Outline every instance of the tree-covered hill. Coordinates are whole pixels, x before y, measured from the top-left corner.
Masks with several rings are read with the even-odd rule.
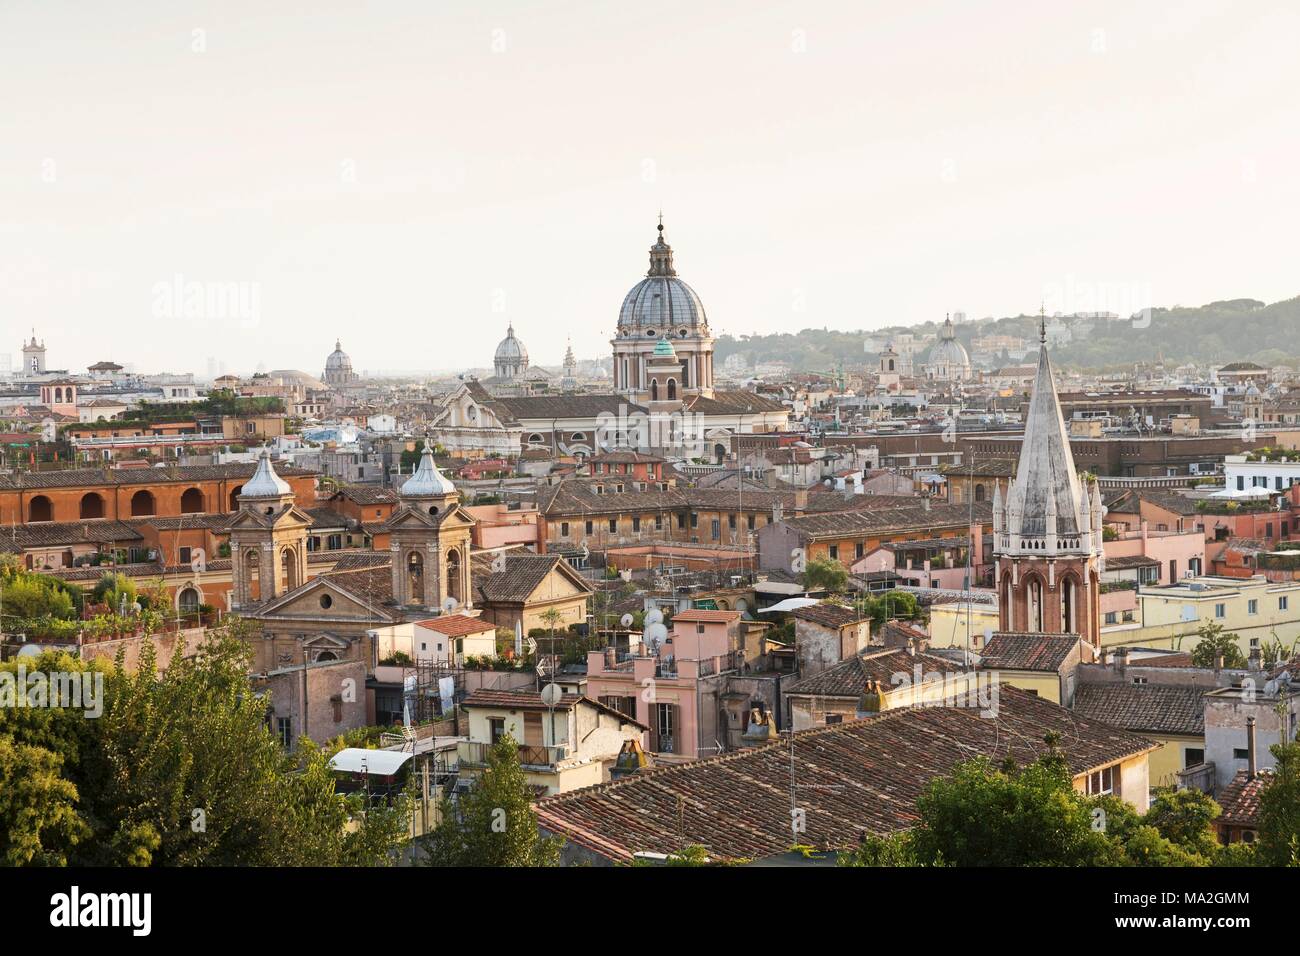
[[[1223,300],[1196,307],[1156,308],[1146,315],[1122,319],[1049,317],[1055,360],[1060,364],[1090,369],[1129,367],[1134,363],[1163,360],[1168,366],[1253,361],[1265,366],[1296,364],[1300,357],[1300,301],[1300,297],[1268,304],[1252,299]],[[903,331],[919,336],[937,335],[941,322],[930,322],[919,325],[852,331],[807,328],[798,332],[763,335],[722,336],[714,347],[719,363],[737,352],[751,365],[759,362],[788,361],[796,371],[828,371],[843,366],[848,369],[874,363],[874,352],[864,349],[869,340],[884,341]],[[1037,339],[1039,318],[1036,314],[964,321],[956,326],[956,337],[972,352],[972,339],[993,335],[1015,335],[1031,343]],[[923,362],[928,348],[917,356]]]

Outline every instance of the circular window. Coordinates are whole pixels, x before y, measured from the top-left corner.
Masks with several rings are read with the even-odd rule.
[[[684,338],[688,336],[689,332],[687,328],[683,327],[678,330],[679,337]]]
[[[324,609],[328,609],[332,606],[333,600],[331,595],[327,594],[322,594],[319,599],[320,606]]]
[[[647,337],[655,337],[657,333],[655,329],[651,328],[652,329],[647,329],[645,333]]]

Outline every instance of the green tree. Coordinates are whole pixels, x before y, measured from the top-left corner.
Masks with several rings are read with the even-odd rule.
[[[558,865],[561,840],[540,836],[526,781],[519,763],[517,744],[507,733],[489,751],[487,764],[474,788],[454,803],[448,798],[442,802],[440,823],[426,841],[427,863],[436,866],[534,867]]]
[[[1215,858],[1219,848],[1212,822],[1222,813],[1220,806],[1208,795],[1198,790],[1186,789],[1177,791],[1162,791],[1157,794],[1144,818],[1145,822],[1156,829],[1163,837],[1189,853],[1200,856],[1207,862]]]
[[[62,756],[49,749],[15,742],[10,734],[0,734],[0,861],[7,866],[40,865],[65,865],[70,849],[90,835],[90,829],[77,812],[78,792],[76,786],[61,776]]]
[[[848,570],[836,560],[827,558],[815,558],[807,563],[804,573],[803,585],[806,590],[826,590],[832,593],[842,593],[848,582]]]
[[[119,572],[106,572],[101,577],[92,592],[94,603],[107,605],[113,613],[119,613],[124,607],[129,611],[136,602],[138,595],[135,582],[126,575]]]
[[[920,615],[920,606],[916,596],[909,592],[894,589],[877,596],[868,598],[864,611],[872,620],[877,632],[888,620],[912,620]]]
[[[1247,664],[1246,658],[1238,646],[1239,637],[1234,633],[1225,633],[1223,626],[1213,622],[1207,622],[1197,630],[1199,640],[1191,653],[1193,666],[1206,668],[1214,667],[1218,657],[1222,655],[1225,668],[1244,668]]]
[[[1258,838],[1256,845],[1256,859],[1261,866],[1300,866],[1300,744],[1292,741],[1273,745],[1270,749],[1275,759],[1275,767],[1267,782],[1262,787],[1259,795]]]
[[[941,863],[958,866],[1013,866],[1036,865],[1079,866],[1115,865],[1123,860],[1123,850],[1100,829],[1094,828],[1093,808],[1086,797],[1074,790],[1065,759],[1054,749],[1024,768],[997,768],[984,756],[960,765],[952,775],[933,780],[916,805],[921,820],[911,836],[918,863],[933,865]]]

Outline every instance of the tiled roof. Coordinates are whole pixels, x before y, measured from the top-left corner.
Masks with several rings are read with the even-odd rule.
[[[1087,719],[1011,687],[1002,686],[996,718],[982,718],[976,707],[929,707],[893,710],[880,716],[807,731],[761,747],[683,765],[654,768],[616,782],[547,798],[535,805],[541,826],[615,862],[629,860],[637,852],[671,853],[688,844],[704,844],[719,859],[765,858],[789,849],[792,778],[807,826],[799,841],[820,849],[853,848],[864,833],[886,834],[908,828],[918,822],[914,804],[930,780],[981,754],[998,763],[1008,757],[1023,765],[1045,753],[1044,734],[1054,730],[1071,773],[1076,775],[1151,751],[1151,743],[1132,734]]]
[[[256,463],[234,463],[224,465],[180,466],[137,468],[82,469],[40,472],[20,472],[0,475],[0,489],[30,489],[89,486],[191,483],[203,481],[248,479],[252,476],[256,468]],[[277,473],[282,476],[315,476],[315,471],[276,465]]]
[[[525,689],[506,690],[479,689],[472,692],[462,703],[463,707],[505,708],[523,710],[548,710],[553,709],[543,701],[538,691]],[[582,702],[604,713],[617,717],[622,721],[648,731],[648,726],[603,703],[584,696],[569,694],[561,697],[553,708],[559,710],[570,710]]]
[[[785,695],[800,695],[856,698],[860,696],[868,679],[878,681],[890,688],[895,686],[891,679],[895,674],[906,674],[910,680],[916,666],[919,662],[926,671],[950,672],[954,666],[948,661],[926,654],[914,655],[902,648],[885,649],[873,648],[863,653],[840,662],[819,673],[803,678],[783,689]]]
[[[787,526],[807,535],[812,539],[905,532],[953,526],[967,528],[972,523],[989,523],[992,519],[992,508],[990,502],[980,502],[973,505],[936,504],[927,509],[919,504],[908,507],[889,507],[878,510],[859,510],[825,514],[812,514],[786,519]]]
[[[853,624],[869,619],[854,608],[834,603],[826,602],[795,609],[792,613],[794,617],[821,625],[830,628],[838,628]]]
[[[120,521],[99,519],[71,522],[37,522],[13,526],[0,530],[0,550],[18,551],[39,547],[53,547],[87,543],[109,544],[116,543],[125,545],[142,539],[140,532],[130,525]]]
[[[526,600],[556,566],[566,564],[563,558],[554,554],[521,553],[506,553],[504,568],[498,571],[491,570],[495,556],[474,557],[472,567],[472,576],[474,589],[485,601],[510,602],[521,602]]]
[[[1074,649],[1079,645],[1080,637],[1076,634],[1054,634],[1023,632],[995,632],[981,654],[981,666],[985,669],[998,668],[1046,672],[1057,672]]]
[[[563,395],[516,397],[500,397],[493,399],[491,403],[494,410],[504,408],[517,420],[548,420],[574,418],[596,418],[602,415],[627,415],[639,412],[645,413],[645,409],[630,403],[621,395],[609,394],[605,395]]]
[[[740,619],[741,615],[739,611],[725,610],[699,609],[688,609],[673,613],[672,620],[686,622],[729,622]]]
[[[1202,698],[1205,688],[1165,684],[1103,683],[1079,683],[1076,689],[1073,707],[1075,712],[1134,732],[1199,736],[1204,733],[1204,706]]]
[[[1253,828],[1258,826],[1260,805],[1259,800],[1260,793],[1271,780],[1273,775],[1271,770],[1259,771],[1253,779],[1249,778],[1248,771],[1237,771],[1233,779],[1215,799],[1222,809],[1221,815],[1216,819],[1215,823],[1249,827]]]
[[[490,621],[461,614],[451,614],[416,622],[417,626],[433,630],[450,637],[458,637],[490,630],[495,631],[495,625]]]
[[[745,390],[715,390],[713,397],[698,396],[687,401],[687,407],[689,411],[700,414],[732,415],[743,413],[759,413],[789,410],[782,402]]]
[[[399,497],[395,489],[376,486],[362,485],[349,485],[340,489],[338,493],[354,503],[363,505],[382,504],[394,504],[399,501]]]

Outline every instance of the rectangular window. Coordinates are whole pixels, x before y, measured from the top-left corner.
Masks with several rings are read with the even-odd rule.
[[[617,518],[611,518],[608,522],[608,530],[612,533],[616,533],[618,529]]]
[[[734,513],[728,515],[728,526],[729,530],[736,530],[736,516]]]
[[[505,727],[505,718],[494,717],[489,719],[491,744],[495,744],[506,734]]]
[[[587,520],[585,523],[585,533],[589,536],[593,534],[593,521]]]
[[[677,516],[677,526],[680,530],[685,528],[686,519],[684,514],[679,513]]]
[[[192,557],[191,547],[181,547],[179,550],[179,563],[185,565],[191,563]]]
[[[562,537],[568,537],[570,532],[569,531],[569,526],[568,522],[562,522],[560,526],[560,532]]]
[[[747,516],[747,526],[748,530],[753,531],[755,528],[755,516],[751,514]]]
[[[1249,753],[1247,748],[1234,748],[1233,755],[1234,760],[1249,760]]]
[[[1248,614],[1253,615],[1258,614],[1258,603],[1257,599],[1250,599],[1248,602]]]
[[[632,529],[634,533],[640,532],[641,528],[641,520],[640,516],[633,516],[632,521]]]
[[[1215,605],[1215,618],[1226,618],[1226,605],[1223,603],[1219,603]]]
[[[1194,766],[1204,762],[1204,748],[1199,748],[1188,747],[1184,749],[1184,768]]]
[[[655,530],[662,530],[663,526],[663,518],[662,514],[656,514],[654,521]]]
[[[277,719],[277,733],[281,742],[284,747],[289,748],[293,745],[292,722],[291,718],[282,717]]]
[[[1288,596],[1280,596],[1278,600],[1278,610],[1288,610]]]
[[[698,527],[698,513],[694,512],[690,512],[690,527],[694,529]]]
[[[830,545],[829,548],[829,556],[831,560],[838,560],[838,545]]]
[[[1115,611],[1106,612],[1104,619],[1104,623],[1108,625],[1112,625],[1117,623],[1117,615]]]
[[[676,753],[675,744],[676,718],[675,714],[676,704],[658,703],[655,707],[655,719],[654,724],[658,741],[657,751],[664,753]]]
[[[1087,791],[1090,796],[1110,794],[1117,792],[1118,776],[1118,768],[1116,764],[1088,774],[1088,780]]]
[[[826,725],[840,724],[843,720],[843,715],[839,714],[835,714],[827,713],[824,719]]]
[[[716,540],[720,539],[720,519],[712,519],[711,524],[711,534],[713,539]]]

